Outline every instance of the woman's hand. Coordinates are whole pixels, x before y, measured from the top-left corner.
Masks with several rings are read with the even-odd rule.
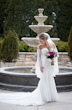
[[[51,64],[54,65],[54,60],[52,60]]]
[[[40,67],[41,72],[43,72],[44,67]]]
[[[52,60],[52,63],[54,63],[54,60]]]

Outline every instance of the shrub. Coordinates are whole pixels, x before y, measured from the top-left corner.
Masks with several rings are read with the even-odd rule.
[[[1,38],[0,36],[0,62],[1,60],[1,47],[3,40],[2,36]]]
[[[56,46],[59,52],[67,52],[68,50],[68,42],[60,41],[59,40],[56,44]]]
[[[72,61],[72,26],[70,32],[68,39],[68,47],[69,45],[68,51],[68,55],[71,61]]]
[[[0,43],[4,42],[3,41],[3,38],[1,36],[0,38]]]
[[[0,44],[0,62],[1,60],[1,42]]]
[[[1,48],[1,58],[3,62],[12,62],[14,58],[15,60],[18,56],[19,49],[18,44],[19,46],[18,42],[19,38],[18,40],[18,36],[16,32],[14,30],[13,32],[10,30],[9,30],[3,41]]]
[[[37,51],[33,49],[35,48],[29,46],[23,41],[19,41],[19,51],[22,52],[35,52]]]
[[[35,52],[37,51],[33,49],[35,48],[29,46],[23,41],[19,41],[19,51],[22,52]],[[67,52],[68,50],[68,42],[60,41],[59,40],[56,44],[56,46],[59,52]]]

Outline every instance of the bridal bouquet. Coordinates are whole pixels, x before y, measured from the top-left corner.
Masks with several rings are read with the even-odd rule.
[[[54,59],[53,58],[58,56],[58,53],[53,51],[49,51],[47,54],[43,54],[48,58],[46,59],[51,59],[52,61],[51,60],[51,65],[54,65]]]

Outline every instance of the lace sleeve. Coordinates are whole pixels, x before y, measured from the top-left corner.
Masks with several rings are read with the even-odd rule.
[[[59,57],[59,54],[56,46],[54,49],[55,50],[53,51],[58,53],[57,57]]]
[[[39,66],[42,67],[41,55],[41,49],[37,49],[37,58],[39,62]]]

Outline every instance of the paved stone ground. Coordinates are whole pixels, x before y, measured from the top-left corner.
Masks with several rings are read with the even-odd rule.
[[[0,110],[72,110],[72,91],[68,92],[59,92],[58,94],[60,99],[59,102],[54,102],[48,103],[44,105],[40,106],[21,106],[23,105],[19,106],[21,105],[8,104],[4,103],[0,103]],[[0,93],[3,92],[7,93],[5,92],[11,92],[13,91],[0,90]]]

